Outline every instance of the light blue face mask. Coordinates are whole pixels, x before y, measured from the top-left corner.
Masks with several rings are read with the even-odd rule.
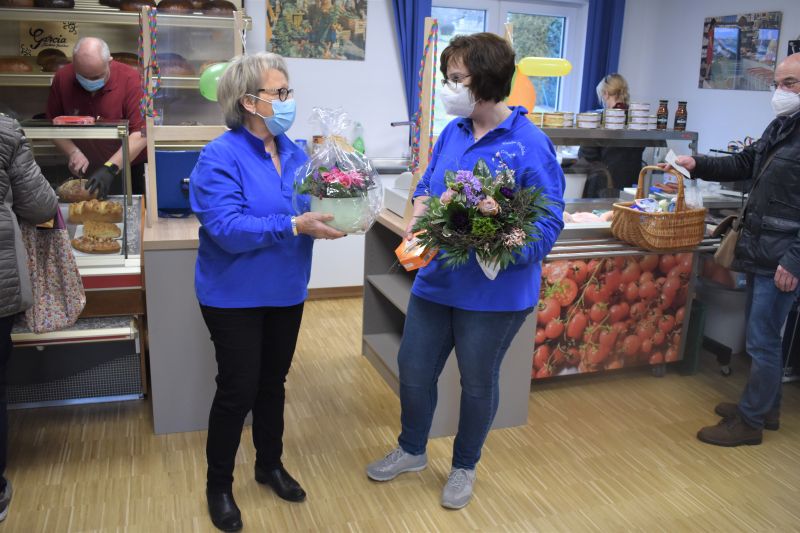
[[[103,88],[106,82],[105,77],[95,80],[90,80],[76,73],[76,78],[79,83],[86,91],[90,92],[94,92]]]
[[[262,99],[253,95],[249,95],[259,100],[270,103],[273,111],[273,115],[268,117],[255,113],[264,120],[265,125],[273,136],[277,136],[287,131],[292,125],[295,119],[296,111],[296,104],[294,99],[289,99],[285,101],[281,101],[277,99],[271,101]]]

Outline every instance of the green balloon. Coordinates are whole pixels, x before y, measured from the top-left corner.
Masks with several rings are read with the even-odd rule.
[[[211,65],[204,70],[201,75],[199,81],[199,89],[202,96],[211,101],[217,101],[217,90],[220,78],[227,69],[230,63],[222,62]]]

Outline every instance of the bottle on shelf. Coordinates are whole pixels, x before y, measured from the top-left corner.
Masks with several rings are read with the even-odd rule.
[[[355,151],[363,155],[365,152],[365,145],[363,137],[364,133],[362,124],[360,122],[356,122],[355,126],[354,133],[353,147]]]
[[[668,100],[659,100],[659,106],[657,112],[657,130],[666,130],[668,126],[668,118],[669,114],[668,107]]]
[[[687,103],[684,101],[678,101],[678,107],[675,114],[674,131],[685,131],[688,116],[686,107]]]

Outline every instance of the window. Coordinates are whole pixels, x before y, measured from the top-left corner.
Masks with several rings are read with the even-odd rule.
[[[485,0],[435,0],[431,15],[439,21],[439,34],[438,51],[439,55],[454,36],[488,31],[505,36],[505,22],[513,25],[513,44],[518,60],[527,56],[560,57],[568,59],[573,65],[571,73],[565,77],[531,78],[537,93],[536,110],[579,110],[582,70],[588,9],[586,0],[517,1]],[[438,97],[435,102],[435,114],[434,133],[438,134],[453,117],[446,114]],[[436,80],[443,79],[437,65]],[[437,91],[442,87],[438,80]]]

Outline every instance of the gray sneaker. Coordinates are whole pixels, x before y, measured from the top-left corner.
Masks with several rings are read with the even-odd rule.
[[[476,473],[474,469],[470,470],[464,469],[452,469],[447,482],[443,489],[441,499],[441,505],[446,508],[455,509],[460,509],[466,506],[472,497],[473,487],[476,477]]]
[[[376,481],[388,481],[405,472],[416,472],[425,469],[427,465],[427,457],[426,453],[419,455],[413,455],[406,452],[400,447],[397,447],[383,458],[368,465],[366,470],[369,478]]]
[[[10,480],[7,480],[5,489],[3,491],[0,495],[0,523],[7,517],[9,507],[13,492],[12,487]]]

